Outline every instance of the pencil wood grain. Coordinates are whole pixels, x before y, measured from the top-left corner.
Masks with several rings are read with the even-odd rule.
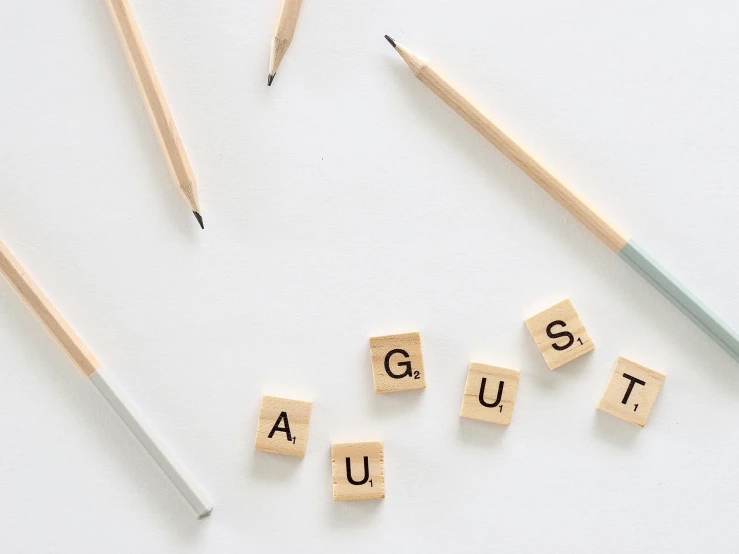
[[[166,158],[171,173],[176,183],[199,222],[200,209],[197,194],[195,176],[161,88],[143,40],[135,20],[128,0],[107,0],[114,21],[121,41],[134,74]]]
[[[93,374],[99,367],[98,362],[81,340],[34,282],[4,243],[0,240],[0,269],[28,306],[44,325],[61,347],[72,359],[86,376]]]
[[[481,110],[428,64],[426,60],[412,53],[386,34],[386,39],[399,54],[417,77],[421,81],[490,142],[519,167],[603,242],[629,264],[657,290],[689,317],[702,330],[734,359],[739,362],[739,334],[696,297],[683,285],[630,239],[615,229],[593,210],[588,204],[554,176],[506,134]]]
[[[426,60],[412,53],[402,46],[393,41],[395,48],[416,76],[421,81],[501,152],[521,169],[553,198],[566,209],[613,251],[618,252],[626,244],[628,239],[610,225],[585,202],[505,133],[479,108],[428,64]]]
[[[292,41],[297,23],[298,17],[303,0],[283,0],[283,2],[277,26],[272,42],[270,57],[270,62],[268,83],[270,85]]]
[[[78,336],[54,307],[3,242],[0,240],[0,270],[7,278],[31,310],[45,326],[61,347],[72,359],[114,410],[178,490],[200,519],[209,516],[213,509],[213,504],[171,449],[162,441],[143,415],[124,393],[111,376],[106,373]]]

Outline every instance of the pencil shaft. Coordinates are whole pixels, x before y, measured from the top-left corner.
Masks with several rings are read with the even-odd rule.
[[[733,358],[739,362],[739,335],[715,313],[657,262],[653,259],[631,239],[619,253],[620,257],[690,319]]]
[[[424,59],[417,56],[386,35],[387,39],[405,61],[416,76],[490,142],[529,176],[644,278],[666,298],[676,306],[735,360],[739,362],[739,335],[710,309],[631,240],[614,229],[580,198],[509,137],[484,113],[429,65]]]
[[[71,358],[83,373],[88,376],[95,372],[99,366],[98,362],[79,337],[54,307],[46,296],[29,276],[4,243],[0,240],[0,269],[27,305],[43,324],[54,338],[59,345]]]
[[[134,404],[120,388],[115,380],[103,370],[100,369],[90,376],[90,380],[96,388],[121,419],[158,466],[166,475],[200,519],[209,516],[213,509],[213,505],[208,497],[195,481],[189,472],[180,460],[158,436],[147,420]]]
[[[135,20],[128,0],[107,0],[114,21],[121,41],[151,118],[171,173],[192,211],[196,213],[200,211],[194,174],[159,83],[141,35]]]
[[[42,322],[63,349],[69,355],[111,406],[138,440],[183,496],[188,503],[200,518],[206,517],[213,510],[212,505],[205,494],[197,485],[177,457],[165,446],[135,406],[119,388],[113,379],[101,370],[97,361],[40,289],[34,282],[2,241],[0,241],[0,270],[6,277],[29,307]]]
[[[272,42],[269,75],[274,76],[292,41],[297,23],[298,17],[303,0],[283,0],[283,2],[277,26]]]
[[[438,73],[427,64],[421,62],[415,75],[447,104],[499,150],[538,184],[553,198],[566,209],[613,251],[618,252],[628,240],[607,222],[569,188],[554,176],[541,164],[516,143],[505,133],[482,111]]]

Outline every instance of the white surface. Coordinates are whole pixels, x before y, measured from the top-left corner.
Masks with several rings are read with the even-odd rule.
[[[133,0],[136,15],[199,179],[206,230],[201,232],[172,184],[103,0],[7,1],[0,11],[0,235],[215,498],[212,518],[199,523],[120,422],[71,365],[7,284],[0,281],[0,495],[0,550],[15,553],[303,552],[460,551],[666,552],[732,551],[738,538],[739,366],[413,78],[381,36],[388,33],[430,59],[491,111],[503,126],[595,204],[731,323],[739,327],[737,206],[739,201],[739,60],[738,9],[731,1],[521,1],[367,0],[305,3],[294,42],[271,89],[266,87],[270,38],[279,7],[277,1]],[[332,503],[329,446],[332,441],[379,438],[386,444],[387,499],[378,503]],[[416,329],[422,333],[429,387],[420,394],[378,396],[373,392],[367,341],[370,334]],[[595,353],[551,374],[545,367],[522,319],[570,295],[596,343]],[[669,375],[647,426],[641,431],[595,410],[617,355],[624,355]],[[522,369],[513,425],[508,430],[458,419],[468,361],[474,360]],[[261,392],[308,398],[315,402],[307,454],[303,461],[252,452]]]

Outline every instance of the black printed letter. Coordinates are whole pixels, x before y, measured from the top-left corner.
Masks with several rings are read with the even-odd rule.
[[[389,351],[385,357],[384,364],[385,369],[387,374],[392,378],[399,379],[406,377],[412,377],[411,362],[409,361],[402,362],[398,362],[398,366],[407,368],[405,372],[399,375],[392,372],[389,365],[391,356],[395,354],[402,354],[405,358],[409,358],[409,354],[405,350],[399,349],[394,349]]]
[[[486,407],[490,408],[494,408],[498,406],[501,400],[503,390],[504,386],[504,382],[502,381],[499,382],[497,397],[494,403],[487,403],[484,398],[484,394],[486,385],[486,378],[482,377],[481,386],[479,394],[479,400],[480,404]]]
[[[623,377],[630,380],[627,390],[622,400],[622,404],[627,404],[627,402],[635,384],[636,383],[641,384],[639,385],[645,386],[646,382],[625,373],[624,372]]]
[[[275,433],[278,431],[286,433],[287,442],[288,441],[292,442],[292,439],[287,413],[283,411],[278,418],[268,436],[271,439]],[[279,427],[280,423],[284,418],[284,427]]]
[[[551,332],[553,327],[558,326],[566,327],[566,322],[559,320],[551,322],[546,329],[546,333],[549,338],[556,339],[560,337],[568,337],[568,342],[564,345],[552,344],[553,348],[558,351],[563,351],[570,347],[575,342],[574,336],[570,332],[566,331],[555,333]]]
[[[353,480],[351,473],[351,462],[349,457],[346,457],[346,467],[347,479],[350,484],[358,486],[366,483],[369,479],[369,461],[368,456],[364,456],[364,476],[361,481],[357,481]]]

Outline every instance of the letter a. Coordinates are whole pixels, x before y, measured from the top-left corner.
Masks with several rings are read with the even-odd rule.
[[[293,439],[291,433],[287,413],[283,411],[278,418],[268,436],[270,440],[277,431],[286,433],[287,441],[292,442]],[[280,423],[284,418],[284,427],[279,427]]]

